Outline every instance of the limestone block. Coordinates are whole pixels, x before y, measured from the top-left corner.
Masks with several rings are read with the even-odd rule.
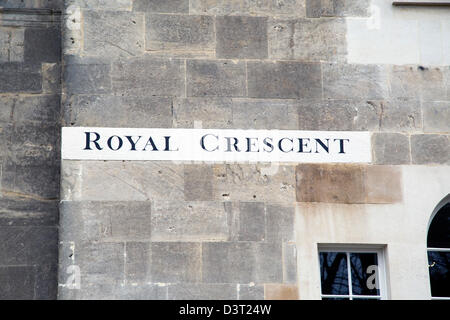
[[[144,283],[137,285],[116,285],[114,289],[114,299],[123,300],[167,300],[167,294],[168,286],[157,284],[153,284]],[[100,295],[104,295],[104,289],[98,292]]]
[[[266,16],[277,15],[298,16],[305,17],[305,0],[264,0],[260,1],[250,0],[190,0],[190,9],[191,13],[200,14],[225,15],[262,15]]]
[[[24,28],[0,28],[0,62],[23,62],[24,58]]]
[[[239,205],[239,241],[261,241],[265,240],[265,222],[266,218],[265,209],[264,203],[256,202],[240,202]]]
[[[315,18],[322,17],[330,17],[334,16],[341,17],[366,17],[370,15],[369,9],[370,7],[370,0],[355,1],[337,0],[306,0],[306,13],[307,17]]]
[[[125,271],[126,283],[134,284],[139,283],[141,284],[146,282],[151,281],[150,275],[151,261],[151,257],[150,244],[146,242],[127,242],[125,245],[126,260],[125,265]]]
[[[232,99],[228,98],[219,98],[210,97],[206,98],[173,98],[173,115],[174,127],[185,128],[231,128],[233,121],[233,110]]]
[[[82,161],[80,170],[76,169],[77,180],[71,186],[68,200],[124,201],[163,200],[183,199],[184,195],[183,188],[183,166],[165,162],[125,162],[107,161],[103,162],[93,161]]]
[[[134,0],[117,0],[113,1],[107,0],[66,0],[66,7],[72,5],[83,9],[96,10],[116,10],[118,11],[123,10],[127,11],[131,10],[132,5]]]
[[[268,28],[270,47],[269,57],[275,59],[292,59],[306,61],[315,61],[346,62],[346,27],[344,19],[334,19],[324,18],[322,19],[304,19],[290,20],[270,19]]]
[[[42,66],[42,70],[43,84],[42,82],[43,88],[43,92],[46,93],[60,93],[61,87],[61,68],[59,64],[55,63],[43,63]]]
[[[157,96],[184,96],[185,90],[185,77],[184,62],[180,60],[164,59],[154,59],[145,55],[144,57],[134,58],[119,61],[113,64],[112,71],[112,83],[113,87],[116,91],[133,95],[149,94]]]
[[[293,206],[289,206],[285,204],[281,205],[275,204],[266,204],[266,236],[265,240],[269,242],[279,242],[294,241],[294,218],[295,214]]]
[[[84,40],[83,45],[84,52],[88,55],[102,57],[130,57],[135,56],[144,52],[144,17],[142,13],[118,11],[89,11],[83,11]]]
[[[89,284],[118,284],[124,282],[124,243],[102,242],[82,242],[75,245],[76,264],[80,267],[81,275],[81,286],[82,288]]]
[[[296,130],[298,125],[298,109],[297,105],[294,101],[284,100],[276,100],[260,99],[256,100],[240,99],[233,99],[232,109],[233,123],[233,128],[248,129],[265,129],[292,130]]]
[[[306,164],[297,165],[296,175],[297,173],[297,202],[320,202],[343,203],[364,203],[365,199],[364,186],[364,172],[360,165],[328,165]]]
[[[42,265],[56,261],[58,253],[58,231],[56,226],[0,226],[0,260],[3,266],[26,265]]]
[[[388,166],[352,165],[344,164],[335,165],[303,164],[297,166],[297,202],[304,202],[345,203],[353,204],[364,203],[394,203],[402,201],[402,176],[399,168]]]
[[[262,285],[257,285],[253,284],[253,285],[238,284],[238,299],[241,300],[263,300],[264,298],[264,286]]]
[[[295,243],[283,243],[283,283],[289,283],[293,284],[297,283],[297,248]]]
[[[31,300],[35,298],[35,294],[34,290],[35,284],[35,270],[34,266],[0,266],[0,285],[2,289],[0,292],[0,299],[5,300]]]
[[[255,98],[321,98],[322,94],[322,83],[320,65],[316,64],[296,62],[289,62],[281,61],[279,62],[248,62],[248,96]]]
[[[423,102],[422,105],[423,118],[424,126],[424,132],[429,133],[446,133],[450,132],[450,102]]]
[[[450,135],[424,134],[411,135],[411,155],[413,164],[450,164]]]
[[[184,201],[202,201],[213,200],[213,168],[209,165],[184,165]]]
[[[268,52],[267,25],[267,18],[263,17],[251,17],[229,16],[217,17],[216,24],[216,37],[217,41],[216,54],[217,58],[228,58],[237,59],[235,58],[262,59],[267,58]]]
[[[215,46],[214,21],[213,17],[207,16],[181,15],[155,14],[150,14],[146,16],[146,22],[145,26],[146,30],[146,50],[155,51],[161,50],[166,51],[197,52],[211,51],[213,53]]]
[[[228,60],[213,61],[209,60],[187,60],[187,96],[192,97],[210,96],[235,97],[240,97],[245,96],[246,80],[245,63]]]
[[[387,79],[387,74],[385,68],[382,66],[375,65],[337,64],[326,63],[322,64],[323,72],[323,82],[324,98],[333,99],[370,99],[374,100],[378,99],[382,99],[388,96]]]
[[[30,121],[37,121],[41,122],[54,123],[60,121],[60,97],[57,95],[17,95],[13,96],[0,96],[0,104],[2,107],[2,111],[0,114],[0,120],[9,122],[11,120],[19,122]],[[46,135],[45,137],[51,139],[48,141],[54,141],[52,137]]]
[[[298,292],[298,288],[296,285],[278,284],[265,284],[264,287],[264,296],[265,300],[297,300],[299,299]]]
[[[394,203],[399,202],[403,199],[402,192],[402,179],[401,168],[394,166],[388,166],[385,165],[381,166],[368,166],[366,169],[365,185],[366,193],[366,203]]]
[[[420,103],[418,100],[402,99],[395,99],[391,100],[377,101],[374,100],[366,102],[377,111],[379,124],[378,126],[380,131],[401,132],[408,132],[421,131],[422,127],[422,115]]]
[[[171,200],[169,201],[155,201],[153,205],[152,218],[152,241],[216,241],[227,240],[229,232],[228,221],[228,213],[223,203],[205,201],[187,202]]]
[[[186,282],[193,283],[201,281],[202,263],[202,258],[201,243],[152,242],[151,245],[151,274],[152,282],[163,283],[173,283]]]
[[[69,94],[83,94],[106,93],[111,91],[111,66],[108,62],[97,59],[80,59],[73,57],[68,57],[66,61],[66,65],[64,68],[64,81],[66,92]]]
[[[214,199],[218,201],[250,201],[284,203],[291,203],[295,201],[295,181],[294,166],[287,166],[276,164],[268,165],[238,164],[214,165]]]
[[[76,126],[90,126],[113,127],[164,128],[168,128],[172,127],[172,112],[171,108],[172,102],[171,98],[161,97],[156,97],[149,95],[130,96],[112,95],[80,95],[71,97],[66,101],[65,114],[65,123]]]
[[[167,13],[189,13],[189,0],[169,0],[171,1],[163,0],[133,0],[133,10],[136,11],[148,12]]]
[[[375,131],[379,129],[379,114],[382,110],[376,105],[370,101],[346,100],[298,100],[299,105],[298,118],[299,122],[298,127],[301,130],[315,130],[338,131],[342,130],[355,131]]]
[[[24,60],[26,63],[37,64],[44,62],[51,63],[55,63],[61,61],[61,31],[59,25],[46,28],[26,28],[24,35]]]
[[[171,300],[233,300],[237,299],[237,289],[236,284],[213,284],[182,283],[178,284],[173,284],[168,287],[168,299]]]
[[[34,93],[38,93],[42,92],[42,88],[41,65],[32,65],[15,62],[7,62],[5,63],[0,63],[0,93],[11,92]]]
[[[19,197],[12,197],[10,198],[6,198],[0,199],[0,226],[55,226],[58,222],[58,201],[43,201],[31,199],[27,200]]]
[[[409,137],[403,134],[399,133],[376,133],[372,135],[373,146],[373,150],[374,158],[373,162],[376,164],[395,165],[405,164],[409,164],[411,160],[410,157],[410,148]]]
[[[253,242],[209,242],[202,244],[202,266],[203,282],[212,283],[237,283],[248,284],[253,281],[260,282],[282,282],[282,257],[281,244],[277,244]]]

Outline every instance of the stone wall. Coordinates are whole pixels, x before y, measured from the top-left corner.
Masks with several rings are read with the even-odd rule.
[[[443,166],[448,171],[450,148],[449,138],[450,66],[402,65],[373,62],[353,63],[347,46],[351,19],[372,20],[371,1],[262,0],[146,0],[94,1],[66,0],[64,36],[63,126],[190,128],[194,127],[215,128],[372,131],[374,163],[367,165],[317,165],[212,164],[159,162],[91,161],[62,161],[60,239],[59,298],[232,299],[297,299],[302,269],[298,269],[299,232],[297,211],[309,203],[322,203],[338,207],[393,206],[405,202],[402,170],[404,166]],[[67,267],[77,265],[81,271],[81,290],[72,290],[67,285]]]
[[[62,1],[2,1],[0,6],[0,26],[0,150],[1,176],[0,199],[0,299],[55,299],[57,294],[58,213],[59,194],[59,161],[60,103],[61,32],[60,27],[61,16],[56,10],[61,9]]]

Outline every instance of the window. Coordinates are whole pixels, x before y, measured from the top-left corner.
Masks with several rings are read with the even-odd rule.
[[[428,264],[429,270],[431,291],[432,299],[446,299],[450,300],[450,199],[448,199],[443,206],[439,206],[437,211],[433,218],[428,231],[427,245],[428,249]]]
[[[321,296],[323,300],[375,300],[386,299],[386,282],[384,262],[384,253],[381,248],[341,247],[319,246],[319,256],[321,283]]]

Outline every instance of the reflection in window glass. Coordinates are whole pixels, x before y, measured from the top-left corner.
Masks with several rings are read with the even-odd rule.
[[[322,292],[323,294],[336,295],[344,295],[349,294],[348,276],[347,263],[347,257],[345,253],[329,252],[321,252],[320,257]]]
[[[380,293],[376,283],[376,274],[378,271],[377,265],[378,267],[377,254],[375,253],[350,253],[351,274],[352,282],[352,290],[354,295],[379,295]]]
[[[380,278],[384,279],[384,274],[379,274],[379,265],[382,258],[382,254],[380,250],[369,251],[364,251],[360,249],[355,249],[348,251],[341,251],[330,249],[332,250],[320,250],[319,255],[321,282],[321,294],[323,300],[364,300],[366,299],[371,300],[375,299],[378,300],[385,296],[384,289],[380,288]]]
[[[431,292],[433,297],[450,297],[450,252],[429,251],[428,254],[429,269],[431,288]]]

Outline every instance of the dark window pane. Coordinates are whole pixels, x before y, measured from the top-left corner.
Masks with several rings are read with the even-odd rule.
[[[365,298],[358,298],[354,297],[353,300],[373,300],[371,301],[378,300],[382,300],[378,297],[374,298],[363,297]]]
[[[350,253],[351,276],[352,282],[352,293],[355,295],[379,295],[380,293],[379,289],[378,274],[379,271],[377,267],[378,266],[377,255],[376,253]]]
[[[446,252],[428,251],[429,270],[430,276],[431,292],[433,297],[450,297],[450,252]]]
[[[433,220],[428,231],[427,247],[431,248],[450,248],[450,203],[448,203],[438,211],[433,219]]]
[[[322,284],[322,294],[339,295],[344,295],[349,294],[348,281],[347,261],[347,257],[345,253],[329,252],[321,252],[320,255],[321,284]]]
[[[349,298],[341,297],[343,298],[339,297],[323,297],[322,300],[349,300]]]

